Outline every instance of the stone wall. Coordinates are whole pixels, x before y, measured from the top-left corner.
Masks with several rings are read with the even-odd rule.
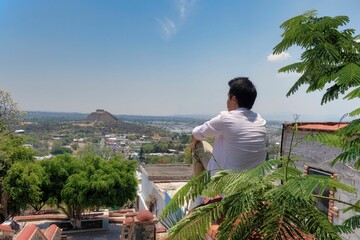
[[[295,146],[292,150],[291,154],[296,163],[295,165],[299,170],[304,171],[306,167],[316,168],[330,173],[342,182],[356,188],[358,192],[354,193],[350,193],[340,190],[334,191],[334,197],[339,200],[354,203],[360,198],[360,173],[349,165],[342,163],[338,163],[331,168],[330,163],[337,155],[341,153],[341,149],[323,145],[322,143],[305,140],[304,137],[314,132],[312,131],[304,131],[299,129],[297,133],[294,135],[293,142],[293,146]],[[339,213],[337,217],[335,213],[332,217],[333,224],[342,224],[344,220],[355,214],[356,213],[350,211],[345,213],[341,210],[347,206],[335,201],[332,207],[333,210],[339,209]],[[281,147],[282,155],[287,155],[290,149],[292,134],[291,126],[287,125],[284,125],[282,141]],[[360,230],[357,230],[354,234],[346,235],[342,235],[343,239],[350,240],[360,239]]]

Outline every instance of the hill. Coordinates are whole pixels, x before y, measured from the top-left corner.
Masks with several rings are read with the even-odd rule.
[[[98,122],[111,123],[115,123],[119,121],[119,119],[114,116],[110,113],[102,109],[97,109],[96,112],[94,112],[87,116],[84,120],[86,122]]]

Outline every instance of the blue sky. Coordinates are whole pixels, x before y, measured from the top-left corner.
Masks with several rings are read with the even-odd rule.
[[[227,82],[235,76],[248,76],[257,86],[259,96],[253,109],[268,118],[275,118],[283,113],[300,114],[304,120],[311,115],[313,120],[324,120],[328,116],[338,118],[359,106],[359,101],[336,101],[324,106],[320,106],[321,92],[306,94],[304,88],[289,98],[284,95],[296,80],[296,76],[277,74],[280,67],[298,60],[300,49],[292,48],[280,58],[271,58],[272,49],[281,39],[280,24],[288,19],[315,8],[320,16],[348,15],[351,21],[346,27],[356,29],[356,34],[360,34],[360,0],[255,0],[251,1],[169,0],[144,1],[124,0],[1,0],[0,5],[0,88],[10,93],[24,111],[32,110],[89,113],[100,107],[114,114],[155,115],[196,114],[212,115],[226,109]]]

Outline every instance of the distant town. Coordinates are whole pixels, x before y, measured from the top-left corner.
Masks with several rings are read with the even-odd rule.
[[[54,155],[66,153],[70,153],[75,155],[83,153],[93,148],[97,149],[98,153],[104,155],[113,156],[120,153],[125,158],[129,159],[140,160],[146,163],[175,163],[182,162],[189,163],[190,159],[187,150],[190,140],[190,133],[193,128],[209,119],[205,117],[181,117],[133,116],[116,116],[102,109],[98,109],[91,114],[69,113],[39,112],[27,112],[24,116],[24,121],[20,128],[16,129],[15,133],[23,135],[25,142],[25,146],[33,148],[36,154],[37,159],[51,158]],[[281,122],[275,121],[267,121],[268,138],[267,145],[269,158],[279,153],[279,145],[281,138]]]

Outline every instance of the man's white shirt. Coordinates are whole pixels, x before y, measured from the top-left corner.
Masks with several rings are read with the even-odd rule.
[[[203,140],[207,137],[215,137],[214,147],[212,153],[213,155],[210,160],[207,167],[208,170],[212,170],[211,173],[213,175],[221,169],[243,170],[255,167],[264,162],[266,155],[266,121],[258,114],[245,108],[239,108],[232,111],[223,111],[217,116],[201,125],[194,128],[192,134],[197,140]]]

